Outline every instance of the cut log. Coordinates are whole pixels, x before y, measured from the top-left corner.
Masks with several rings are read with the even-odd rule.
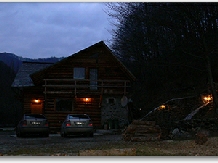
[[[160,140],[161,130],[159,126],[157,124],[156,126],[154,121],[146,121],[134,120],[132,124],[130,124],[122,134],[124,142],[125,141],[153,141]]]
[[[135,131],[137,127],[137,125],[134,125],[132,124],[128,126],[125,132],[135,132]]]

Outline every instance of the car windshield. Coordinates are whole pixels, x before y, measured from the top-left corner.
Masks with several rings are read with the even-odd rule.
[[[69,115],[69,119],[79,119],[77,118],[82,119],[83,118],[84,119],[88,119],[90,118],[86,115]]]
[[[28,119],[44,119],[46,118],[42,115],[36,114],[33,114],[29,115],[25,115],[25,118]]]

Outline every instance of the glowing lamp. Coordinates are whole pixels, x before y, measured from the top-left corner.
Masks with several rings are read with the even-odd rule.
[[[33,99],[32,102],[33,105],[41,105],[42,103],[43,102],[39,99]]]
[[[88,103],[90,103],[91,102],[91,98],[83,98],[83,102]]]
[[[165,109],[166,106],[164,105],[162,105],[158,108],[163,109]]]
[[[39,99],[35,99],[34,102],[35,103],[40,103],[40,100]]]
[[[203,101],[206,103],[208,103],[212,101],[212,96],[210,95],[205,96],[203,97]]]

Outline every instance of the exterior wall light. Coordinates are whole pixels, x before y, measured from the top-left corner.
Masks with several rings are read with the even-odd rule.
[[[39,99],[34,99],[32,102],[32,104],[41,104],[41,100]]]
[[[88,103],[90,103],[91,102],[91,98],[83,98],[83,102]]]
[[[34,100],[35,103],[39,103],[41,101],[37,99]]]

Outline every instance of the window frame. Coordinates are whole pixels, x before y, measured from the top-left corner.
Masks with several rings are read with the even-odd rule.
[[[82,67],[74,67],[73,70],[73,79],[85,79],[86,77],[86,68]]]
[[[60,98],[62,97],[58,98],[58,97],[54,99],[55,111],[60,112],[66,112],[73,111],[75,108],[75,101],[71,98]],[[57,104],[58,100],[61,101],[61,100],[64,101],[70,101],[71,103],[71,108],[70,106],[67,110],[66,108],[63,110],[59,108],[59,110]],[[69,109],[70,108],[72,109]]]
[[[89,68],[89,73],[90,85],[89,83],[90,87],[90,90],[98,90],[98,80],[97,82],[98,78],[98,70],[99,72],[98,68],[91,68],[93,67]]]

